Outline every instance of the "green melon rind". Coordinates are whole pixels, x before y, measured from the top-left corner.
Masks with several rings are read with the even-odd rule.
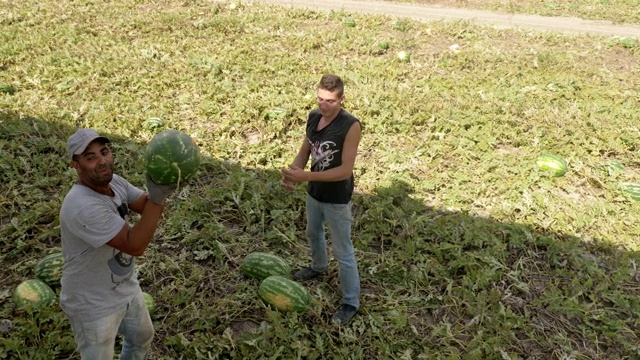
[[[62,252],[56,252],[48,255],[41,259],[36,265],[34,269],[35,277],[52,287],[56,287],[60,285],[60,282],[62,274],[62,269],[64,264],[64,260]]]
[[[356,25],[355,20],[351,18],[344,18],[342,22],[343,24],[344,25],[350,27],[355,27]]]
[[[306,309],[310,301],[310,297],[307,289],[297,282],[282,276],[274,275],[266,278],[261,282],[258,293],[263,300],[277,309],[283,311],[292,311],[301,312]]]
[[[16,305],[21,308],[27,310],[39,310],[54,305],[56,301],[56,294],[50,286],[38,279],[30,279],[22,282],[15,288],[13,298]]]
[[[566,161],[561,157],[557,155],[551,154],[543,154],[537,158],[536,161],[537,166],[542,170],[551,172],[555,176],[561,176],[565,174],[568,169]]]
[[[4,84],[0,84],[0,93],[4,93],[9,94],[9,95],[14,94],[15,90],[12,85],[2,83]]]
[[[144,155],[145,169],[153,181],[158,184],[163,185],[181,184],[192,178],[195,174],[200,164],[199,148],[193,141],[189,135],[177,130],[168,129],[160,132],[154,136],[148,145]]]
[[[624,171],[624,165],[621,161],[612,159],[613,160],[609,160],[604,164],[604,168],[607,172],[609,176],[613,176]]]
[[[290,267],[286,261],[277,255],[263,252],[255,252],[246,256],[241,265],[241,270],[245,275],[262,280],[273,275],[278,275],[288,277],[291,271]]]
[[[143,296],[145,303],[146,306],[151,317],[155,312],[155,302],[152,296],[149,294],[145,292],[143,292]]]
[[[640,183],[623,182],[618,185],[618,190],[619,190],[626,196],[630,199],[636,201],[640,201]]]

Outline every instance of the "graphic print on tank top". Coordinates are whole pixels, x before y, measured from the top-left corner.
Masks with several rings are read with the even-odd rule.
[[[113,257],[107,261],[108,266],[112,273],[111,276],[112,281],[115,285],[114,288],[130,279],[133,274],[134,265],[135,261],[133,256],[122,252],[117,249],[113,248]],[[129,210],[126,203],[122,203],[117,209],[120,216],[126,221],[128,221]]]
[[[335,154],[339,152],[339,150],[332,149],[337,145],[334,141],[314,142],[308,141],[310,142],[311,156],[312,161],[311,164],[311,169],[315,171],[322,171],[326,169],[332,163]]]

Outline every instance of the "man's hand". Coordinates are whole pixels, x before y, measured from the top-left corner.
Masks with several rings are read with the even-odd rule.
[[[293,188],[293,184],[299,183],[305,181],[307,181],[305,171],[299,167],[295,165],[289,165],[289,169],[282,169],[281,172],[283,176],[282,181],[281,179],[281,184],[286,184],[290,186],[282,185],[286,188]]]
[[[154,182],[147,173],[146,178],[146,183],[148,191],[148,199],[159,205],[163,205],[166,199],[176,188],[178,184],[168,185],[159,185]]]

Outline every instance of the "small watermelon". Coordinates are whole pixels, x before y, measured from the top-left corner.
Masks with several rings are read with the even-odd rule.
[[[557,155],[551,154],[542,154],[536,159],[536,163],[539,169],[550,172],[554,176],[561,176],[565,174],[568,169],[566,161],[561,157]]]
[[[618,160],[612,159],[607,161],[604,165],[604,169],[605,169],[609,176],[614,176],[624,171],[624,165]]]
[[[270,110],[269,111],[267,115],[268,119],[271,120],[275,120],[280,118],[286,115],[287,114],[287,110],[283,108],[277,107]]]
[[[148,119],[143,122],[143,126],[148,130],[154,131],[155,130],[161,129],[164,125],[164,121],[160,118],[156,117],[153,117]]]
[[[389,43],[387,41],[383,40],[378,43],[378,45],[381,50],[385,50],[389,49]]]
[[[150,315],[152,317],[155,311],[155,302],[152,296],[149,294],[145,292],[143,292],[144,301]]]
[[[7,84],[3,83],[4,84],[0,84],[0,93],[13,94],[14,94],[15,90],[13,86],[11,84]]]
[[[299,283],[283,276],[274,275],[266,278],[262,281],[259,287],[258,294],[264,301],[278,309],[284,311],[296,311],[300,312],[306,309],[310,301],[310,297],[306,288]]]
[[[344,18],[342,21],[343,25],[350,27],[355,27],[356,25],[355,20],[352,18]]]
[[[51,287],[39,279],[30,279],[22,282],[14,289],[14,302],[19,307],[26,310],[40,310],[54,305],[57,299],[55,293]]]
[[[60,282],[62,274],[62,270],[64,262],[64,258],[61,252],[57,252],[46,256],[39,261],[36,265],[34,270],[36,278],[40,279],[48,285],[52,287],[60,286]]]
[[[287,262],[283,259],[273,254],[262,252],[255,252],[246,256],[241,265],[241,270],[245,275],[262,280],[268,277],[268,276],[277,275],[288,277],[291,271]]]
[[[623,182],[618,185],[618,190],[624,195],[630,199],[636,201],[640,201],[640,183]]]
[[[180,184],[184,183],[194,176],[198,169],[200,162],[199,148],[193,141],[190,136],[183,132],[176,130],[168,129],[160,132],[154,136],[148,145],[144,155],[145,168],[148,174],[155,183],[162,185],[167,185]]]
[[[404,51],[401,51],[397,53],[397,58],[402,62],[409,62],[410,60],[410,55],[408,52]]]

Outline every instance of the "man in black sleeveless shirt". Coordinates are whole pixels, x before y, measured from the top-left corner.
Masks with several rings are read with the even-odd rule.
[[[296,157],[288,169],[283,169],[281,184],[285,189],[293,190],[296,183],[308,181],[306,206],[307,224],[306,234],[311,250],[312,264],[294,273],[294,279],[303,281],[317,277],[328,269],[329,261],[327,254],[324,222],[328,224],[331,236],[332,252],[339,265],[339,277],[343,303],[331,319],[331,323],[343,325],[349,322],[359,309],[360,280],[351,237],[351,199],[354,187],[353,170],[361,135],[360,121],[341,107],[344,101],[344,85],[340,77],[328,73],[322,77],[317,90],[318,109],[310,111],[306,126],[306,135]],[[303,170],[311,156],[310,172]]]

